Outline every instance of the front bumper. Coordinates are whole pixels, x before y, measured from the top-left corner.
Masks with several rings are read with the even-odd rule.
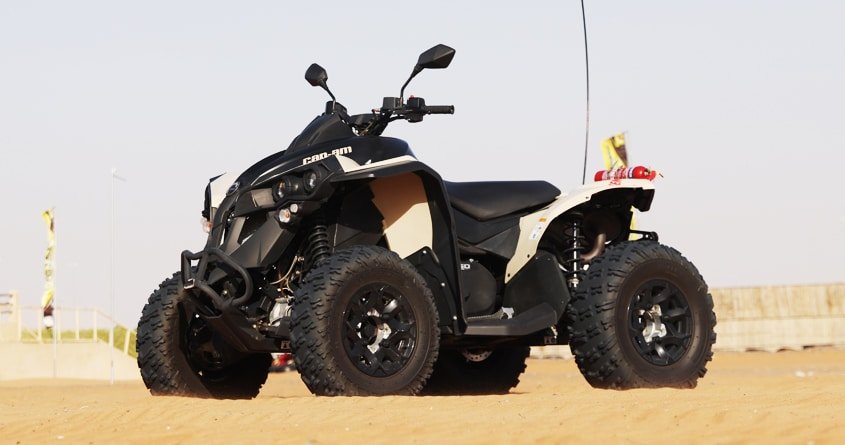
[[[213,314],[206,310],[194,313],[204,319],[213,331],[224,338],[227,344],[243,353],[276,352],[290,349],[286,339],[269,338],[257,330],[255,326],[239,308],[252,297],[253,282],[248,272],[228,255],[216,248],[208,248],[197,253],[183,251],[181,255],[181,274],[184,289],[193,292],[196,297],[207,296],[217,312]],[[225,272],[220,278],[239,276],[243,281],[243,294],[233,298],[221,295],[212,288],[210,285],[221,280],[212,280],[208,276],[219,271]],[[197,265],[193,266],[195,260]]]
[[[218,248],[211,247],[195,253],[186,250],[181,253],[181,271],[183,286],[185,290],[196,289],[209,297],[216,308],[222,312],[229,307],[237,307],[247,302],[253,293],[253,280],[246,270],[228,255]],[[228,276],[237,275],[243,280],[243,294],[236,297],[225,298],[215,291],[209,284],[209,264],[226,271]],[[192,266],[193,261],[197,261],[196,268]]]

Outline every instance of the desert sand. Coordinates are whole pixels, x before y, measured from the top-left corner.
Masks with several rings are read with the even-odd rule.
[[[717,353],[707,375],[695,390],[641,389],[621,392],[592,389],[585,383],[572,360],[531,360],[519,386],[506,396],[339,398],[317,398],[309,394],[296,373],[272,374],[258,399],[248,401],[228,401],[150,396],[141,382],[121,383],[58,380],[0,382],[0,443],[23,444],[66,443],[99,444],[128,443],[146,444],[185,443],[373,444],[438,443],[603,443],[692,443],[725,444],[732,443],[845,444],[845,350],[809,350],[800,352],[758,353]]]

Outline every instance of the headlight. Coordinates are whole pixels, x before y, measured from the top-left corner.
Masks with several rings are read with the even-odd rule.
[[[317,187],[320,178],[318,173],[314,170],[310,170],[305,173],[303,177],[303,184],[306,192],[311,192]]]
[[[301,182],[299,179],[292,177],[284,177],[275,188],[275,194],[278,199],[282,199],[289,195],[296,193],[301,187]]]

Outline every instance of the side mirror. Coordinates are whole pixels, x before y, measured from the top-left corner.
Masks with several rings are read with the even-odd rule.
[[[417,65],[420,69],[442,69],[448,67],[452,60],[455,54],[455,50],[447,45],[439,44],[422,53],[419,57]]]
[[[412,73],[400,90],[400,104],[404,99],[404,90],[413,78],[424,69],[442,69],[449,66],[455,54],[455,50],[447,45],[439,44],[420,54],[417,64],[414,67]]]
[[[310,65],[305,74],[305,78],[311,86],[318,86],[324,89],[331,97],[333,102],[335,101],[335,97],[329,89],[326,82],[328,78],[326,70],[318,64],[314,63]]]
[[[305,74],[305,79],[313,86],[325,86],[328,79],[326,70],[319,65],[315,63],[310,65]]]

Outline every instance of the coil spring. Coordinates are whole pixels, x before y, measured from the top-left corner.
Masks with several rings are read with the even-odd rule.
[[[331,250],[329,242],[329,236],[327,227],[322,220],[318,220],[315,224],[306,239],[305,262],[305,269],[308,270],[315,266],[327,258]]]
[[[581,232],[581,223],[579,219],[572,219],[563,228],[564,245],[559,254],[559,260],[564,267],[567,273],[567,280],[571,287],[576,287],[580,282],[584,273],[583,267],[582,254],[585,250],[586,239]]]

